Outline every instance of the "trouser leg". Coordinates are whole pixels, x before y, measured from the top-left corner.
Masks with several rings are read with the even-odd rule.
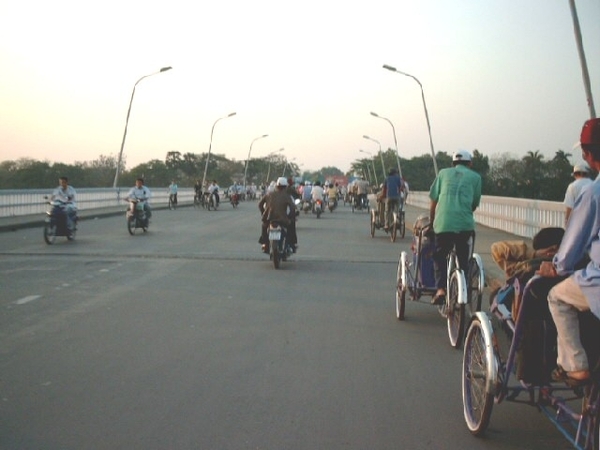
[[[447,257],[453,246],[455,233],[440,233],[435,235],[435,250],[433,256],[434,267],[436,286],[437,289],[446,289],[446,279],[447,275],[446,273],[447,269],[446,265],[447,261]]]
[[[550,290],[548,297],[548,304],[553,319],[556,326],[557,336],[557,363],[567,372],[586,370],[589,368],[587,356],[580,339],[580,329],[579,324],[578,311],[584,311],[589,310],[589,304],[578,285],[571,276],[560,283]]]

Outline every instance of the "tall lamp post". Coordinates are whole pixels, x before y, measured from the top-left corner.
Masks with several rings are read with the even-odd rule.
[[[373,171],[375,179],[375,185],[378,186],[379,184],[377,178],[375,167],[375,157],[373,154],[373,161],[372,163],[373,167]],[[358,151],[367,154],[372,155],[372,153],[361,149]],[[368,169],[368,164],[367,167]]]
[[[131,109],[136,87],[142,80],[146,78],[172,69],[173,68],[169,66],[162,68],[158,71],[144,76],[137,80],[133,88],[131,96],[127,113],[125,127],[120,150],[118,158],[116,171],[115,176],[113,183],[113,188],[117,187],[119,177],[123,151],[127,133],[128,123],[130,115]]]
[[[590,116],[590,118],[596,118],[596,113],[593,100],[590,81],[588,68],[582,41],[581,31],[577,13],[575,4],[575,0],[569,0],[575,35],[576,42],[579,56],[583,79],[585,92],[587,100]]]
[[[201,188],[204,189],[206,178],[208,166],[209,161],[211,152],[213,135],[214,129],[216,125],[219,121],[233,116],[236,115],[236,112],[233,112],[228,115],[220,118],[215,121],[212,127],[209,147],[208,154],[206,158],[205,166],[203,175],[202,184]]]
[[[386,175],[386,171],[381,148],[381,143],[377,140],[370,137],[366,135],[363,135],[363,138],[376,142],[379,146],[379,153],[381,161],[383,174],[383,178],[385,179]]]
[[[251,142],[245,167],[244,174],[243,185],[244,183],[244,192],[246,192],[247,180],[247,172],[251,153],[254,142],[260,139],[268,137],[268,136],[269,135],[265,134],[256,138]]]
[[[395,128],[391,120],[387,118],[380,116],[376,113],[374,112],[370,112],[371,115],[377,118],[383,119],[384,120],[388,122],[392,127],[396,153],[397,164],[400,177],[402,177],[402,174],[400,160],[398,150],[397,140],[396,135]]]
[[[383,68],[400,74],[411,78],[417,82],[420,87],[422,96],[422,100],[426,119],[429,137],[431,151],[434,167],[435,172],[437,177],[438,172],[438,168],[435,153],[431,132],[430,122],[427,108],[424,94],[423,87],[420,81],[414,76],[404,72],[402,72],[391,66],[387,65],[383,65]]]

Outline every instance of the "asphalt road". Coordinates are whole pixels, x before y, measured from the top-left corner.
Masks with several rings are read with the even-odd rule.
[[[395,320],[394,294],[398,252],[410,249],[410,234],[393,244],[381,230],[370,238],[368,215],[342,207],[319,218],[301,215],[298,225],[300,251],[277,272],[257,244],[260,225],[256,203],[247,202],[235,210],[226,202],[215,212],[185,208],[155,211],[149,233],[129,236],[123,215],[82,222],[75,242],[60,237],[52,247],[44,244],[40,227],[0,233],[0,449],[16,449],[550,449],[571,448],[546,419],[532,407],[504,402],[495,406],[486,438],[471,437],[463,421],[460,370],[462,352],[449,347],[445,321],[428,303],[409,302],[404,323]]]

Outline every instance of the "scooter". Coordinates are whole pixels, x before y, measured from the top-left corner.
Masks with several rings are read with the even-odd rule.
[[[134,236],[136,229],[142,228],[143,232],[147,232],[149,225],[149,220],[146,211],[144,207],[146,201],[142,199],[128,199],[130,206],[127,211],[126,216],[128,232]]]
[[[77,229],[78,216],[75,216],[72,220],[72,229],[67,226],[67,203],[59,200],[52,200],[47,202],[50,206],[47,212],[43,232],[45,242],[49,245],[53,244],[57,236],[65,236],[70,241],[74,240]]]
[[[313,208],[313,214],[314,212],[317,216],[319,219],[323,210],[323,201],[321,200],[315,200]]]

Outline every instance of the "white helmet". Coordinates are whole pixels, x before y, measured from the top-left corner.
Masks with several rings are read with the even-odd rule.
[[[286,178],[284,177],[279,177],[277,180],[276,185],[279,186],[284,186],[282,187],[288,186],[288,183]]]

